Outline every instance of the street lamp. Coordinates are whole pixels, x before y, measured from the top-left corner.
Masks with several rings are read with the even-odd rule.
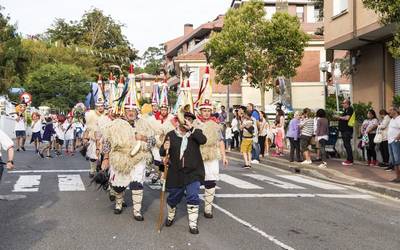
[[[321,62],[319,67],[321,72],[323,73],[323,77],[324,91],[325,102],[324,104],[326,109],[327,95],[328,97],[327,84],[326,74],[329,70],[330,72],[331,64],[330,62]]]

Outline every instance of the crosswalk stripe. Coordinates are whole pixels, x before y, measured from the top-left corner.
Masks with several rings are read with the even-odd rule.
[[[376,198],[370,195],[360,194],[324,194],[302,193],[272,193],[270,194],[217,194],[214,196],[221,198],[314,198],[319,197],[323,198],[356,199],[372,199]]]
[[[20,175],[18,179],[13,188],[12,192],[36,192],[39,190],[39,186],[41,178],[41,175]]]
[[[220,174],[219,176],[221,181],[225,182],[238,188],[243,189],[262,189],[264,188],[257,185],[251,183],[226,174]]]
[[[58,182],[59,190],[62,191],[85,191],[85,187],[83,183],[80,175],[58,175]]]
[[[278,175],[278,177],[279,177],[291,180],[295,182],[301,183],[327,190],[345,190],[346,188],[331,184],[325,183],[325,182],[310,180],[312,179],[304,178],[299,176],[293,175]]]
[[[262,175],[256,174],[245,174],[243,175],[257,180],[262,181],[274,186],[285,189],[304,189],[306,188],[290,183],[286,182],[273,178]]]

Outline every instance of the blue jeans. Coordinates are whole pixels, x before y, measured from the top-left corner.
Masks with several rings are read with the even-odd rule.
[[[260,146],[259,143],[254,143],[253,141],[252,148],[252,155],[251,159],[254,160],[260,161],[259,157],[261,149],[260,150]]]
[[[390,159],[390,163],[392,166],[396,166],[400,165],[400,141],[394,141],[396,142],[389,143],[389,149]]]
[[[179,188],[170,188],[167,190],[169,194],[167,200],[168,205],[172,207],[176,207],[176,206],[181,200],[186,193],[186,203],[189,205],[199,205],[200,203],[199,192],[200,188],[200,184],[199,180],[194,182],[189,184],[183,187]]]

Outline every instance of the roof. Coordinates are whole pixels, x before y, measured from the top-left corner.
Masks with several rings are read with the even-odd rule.
[[[176,45],[169,48],[167,48],[166,55],[175,54],[183,44],[187,42],[196,37],[203,37],[213,30],[222,30],[223,25],[224,15],[219,15],[217,18],[210,22],[201,25],[188,34],[176,39],[169,41],[180,40],[174,44]]]
[[[179,41],[184,37],[182,36],[179,37],[171,40],[170,40],[164,43],[165,49],[167,52],[171,47],[175,47]]]

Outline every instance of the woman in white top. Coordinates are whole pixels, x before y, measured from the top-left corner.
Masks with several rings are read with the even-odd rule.
[[[388,137],[387,132],[388,134],[388,126],[390,122],[391,119],[389,115],[385,109],[383,109],[379,111],[380,121],[378,128],[377,133],[380,133],[382,137],[382,141],[379,146],[383,162],[380,164],[380,167],[388,167],[389,165],[389,154]]]
[[[38,149],[39,149],[41,141],[42,141],[41,135],[41,131],[43,126],[40,114],[36,112],[33,112],[32,115],[32,126],[31,124],[32,134],[30,143],[34,142],[35,149],[36,153],[39,153]]]
[[[261,157],[265,157],[266,145],[267,143],[267,156],[269,153],[269,144],[266,140],[267,135],[269,126],[268,119],[265,113],[266,112],[260,111],[260,120],[258,124],[259,126],[259,134],[258,141],[260,145],[260,153]]]
[[[26,137],[26,123],[24,115],[25,114],[21,112],[17,112],[17,113],[15,116],[15,122],[16,120],[15,128],[16,142],[17,146],[17,150],[15,151],[20,151],[21,148],[24,152],[25,150],[25,146],[24,148]]]
[[[368,166],[376,166],[377,164],[377,159],[376,155],[374,139],[376,134],[376,132],[379,122],[376,115],[375,111],[371,109],[371,110],[368,111],[367,115],[367,119],[363,121],[362,128],[362,133],[364,138],[368,138],[368,142],[366,146],[367,148],[367,152]]]

